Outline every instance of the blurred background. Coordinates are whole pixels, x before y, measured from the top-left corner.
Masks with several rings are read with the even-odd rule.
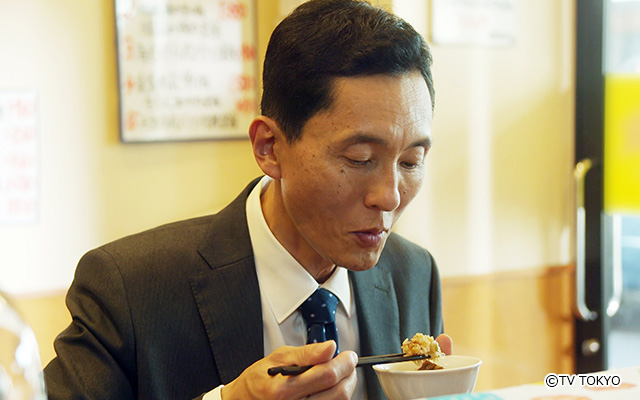
[[[474,355],[484,359],[476,389],[481,390],[541,381],[547,373],[583,372],[640,364],[640,128],[640,1],[588,0],[503,0],[487,1],[419,0],[373,1],[397,12],[427,38],[434,56],[433,72],[436,90],[433,145],[428,160],[425,186],[400,221],[395,230],[434,253],[442,278],[446,332],[454,337],[455,353]],[[123,72],[124,50],[130,44],[116,27],[116,7],[131,7],[136,1],[86,0],[0,0],[0,290],[6,292],[35,333],[44,365],[54,356],[52,340],[71,321],[63,300],[81,254],[105,242],[167,222],[214,212],[225,206],[253,178],[259,176],[246,134],[204,140],[128,140],[122,135],[129,121],[121,111],[127,80]],[[244,75],[259,77],[269,35],[278,22],[301,0],[181,1],[162,0],[161,4],[212,4],[220,10],[246,10],[253,51],[245,60],[257,69]],[[259,90],[259,81],[242,87]]]

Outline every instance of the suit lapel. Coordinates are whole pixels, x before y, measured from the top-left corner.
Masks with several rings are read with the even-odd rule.
[[[191,279],[193,293],[196,300],[201,317],[206,329],[219,374],[222,383],[227,383],[236,378],[247,367],[264,356],[262,316],[258,285],[252,258],[195,276]]]
[[[234,379],[247,367],[264,356],[262,314],[259,288],[249,234],[246,221],[245,204],[249,193],[259,180],[255,180],[227,207],[214,216],[211,230],[199,248],[199,252],[211,269],[190,278],[192,291],[208,335],[211,347],[222,383],[227,383]]]
[[[400,347],[399,338],[399,323],[398,306],[394,289],[388,267],[383,261],[368,271],[350,272],[351,281],[353,285],[358,317],[360,337],[361,356],[388,354],[399,352]],[[365,374],[367,393],[369,400],[385,399],[375,373],[371,367],[366,367]]]

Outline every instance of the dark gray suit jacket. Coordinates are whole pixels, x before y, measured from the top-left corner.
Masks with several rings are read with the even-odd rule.
[[[245,214],[245,200],[257,180],[249,185],[230,205],[215,215],[169,224],[113,242],[89,252],[81,259],[66,299],[73,321],[55,340],[56,356],[44,370],[49,399],[118,399],[192,399],[235,378],[248,366],[264,356],[261,301]],[[434,261],[427,251],[392,233],[376,267],[364,272],[350,273],[357,307],[362,356],[400,352],[400,341],[418,332],[436,335],[443,331],[439,277]],[[385,399],[372,369],[365,371],[368,399]]]

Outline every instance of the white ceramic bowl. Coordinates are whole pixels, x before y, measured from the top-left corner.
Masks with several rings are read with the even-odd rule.
[[[471,392],[475,387],[478,371],[482,361],[476,357],[457,355],[441,356],[436,362],[445,368],[440,370],[421,371],[417,370],[418,366],[412,361],[374,365],[373,368],[376,372],[382,388],[389,400],[409,400]]]

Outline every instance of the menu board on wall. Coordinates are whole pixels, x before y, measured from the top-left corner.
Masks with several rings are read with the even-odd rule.
[[[0,91],[0,224],[9,223],[32,223],[37,221],[39,204],[39,173],[38,140],[37,95],[35,91]]]
[[[122,142],[176,141],[245,138],[248,127],[258,109],[258,91],[255,0],[115,0],[120,102],[120,129]]]
[[[508,46],[516,44],[517,20],[516,0],[431,0],[431,39],[436,45],[453,44],[495,46]]]

